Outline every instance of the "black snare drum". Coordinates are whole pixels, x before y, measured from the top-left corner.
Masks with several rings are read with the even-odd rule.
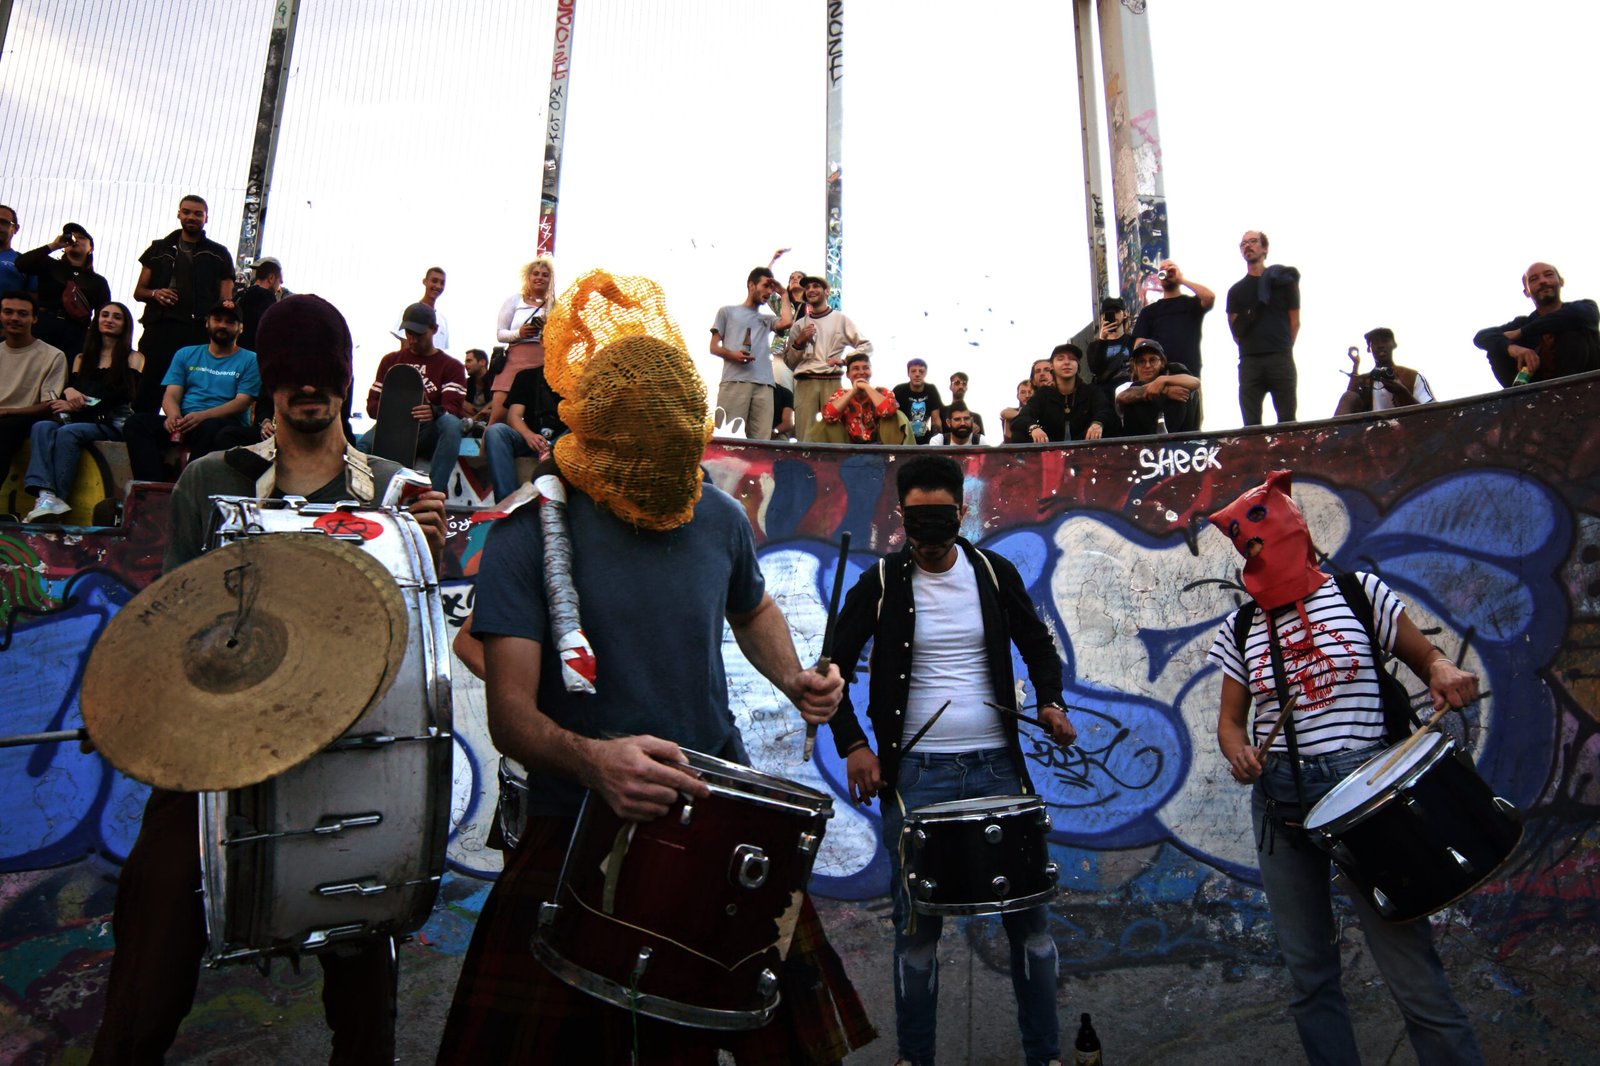
[[[1042,905],[1055,894],[1058,875],[1056,864],[1049,860],[1046,840],[1052,821],[1038,796],[1003,796],[945,802],[918,807],[907,814],[903,834],[904,868],[908,894],[915,911],[927,914],[979,915],[1004,913]]]
[[[1423,738],[1391,766],[1385,764],[1392,752],[1380,753],[1352,773],[1314,805],[1306,820],[1306,830],[1334,860],[1351,890],[1360,892],[1386,920],[1400,922],[1425,917],[1453,903],[1489,878],[1508,859],[1522,838],[1523,828],[1513,804],[1495,795],[1449,738],[1435,732]]]

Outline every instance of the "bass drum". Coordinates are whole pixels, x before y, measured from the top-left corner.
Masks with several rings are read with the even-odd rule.
[[[444,868],[451,802],[452,718],[448,636],[430,551],[416,519],[401,510],[360,510],[355,504],[311,505],[297,499],[265,500],[216,497],[211,548],[247,537],[318,532],[347,541],[375,558],[397,581],[407,607],[406,657],[392,687],[337,740],[308,761],[255,786],[232,791],[201,794],[202,879],[210,965],[277,954],[315,952],[343,939],[376,934],[403,936],[420,928],[430,914]],[[307,604],[315,603],[316,589],[307,589]]]
[[[1393,751],[1380,753],[1343,780],[1313,806],[1304,823],[1308,834],[1331,856],[1351,892],[1360,892],[1385,920],[1403,922],[1426,917],[1460,899],[1495,874],[1522,841],[1523,827],[1514,805],[1494,794],[1452,739],[1431,731],[1392,765],[1386,765]]]

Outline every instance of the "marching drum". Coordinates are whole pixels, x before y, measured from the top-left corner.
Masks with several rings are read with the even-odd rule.
[[[269,548],[277,540],[319,534],[342,540],[370,556],[397,583],[405,604],[405,634],[395,626],[383,632],[404,642],[404,655],[392,685],[338,739],[307,761],[248,788],[202,794],[201,817],[203,888],[209,965],[272,954],[316,951],[344,938],[379,933],[401,936],[419,929],[429,916],[444,868],[450,808],[452,747],[448,638],[430,551],[415,519],[400,510],[360,510],[353,504],[313,505],[296,498],[269,500],[216,497],[211,547],[239,544]],[[322,590],[310,586],[303,591],[309,614]]]
[[[686,749],[687,762],[711,789],[706,799],[679,800],[664,817],[642,823],[621,820],[595,793],[587,794],[564,862],[554,901],[543,904],[532,946],[536,956],[564,983],[622,1008],[675,1023],[716,1030],[751,1030],[768,1022],[779,1001],[777,970],[788,951],[811,870],[833,808],[831,798],[801,785]]]
[[[1057,865],[1049,860],[1046,838],[1052,822],[1038,795],[977,798],[930,804],[908,812],[902,832],[903,866],[909,899],[917,912],[933,915],[987,915],[1022,910],[1045,903],[1055,894],[1058,875]]]
[[[1380,753],[1338,784],[1313,806],[1304,824],[1312,839],[1328,852],[1351,890],[1359,891],[1386,921],[1403,922],[1428,916],[1467,894],[1494,874],[1510,856],[1522,838],[1523,828],[1513,804],[1495,795],[1449,737],[1431,732],[1388,767],[1391,752]]]

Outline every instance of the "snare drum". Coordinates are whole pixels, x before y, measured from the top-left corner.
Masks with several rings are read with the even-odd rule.
[[[378,561],[396,579],[406,604],[408,631],[404,664],[388,692],[329,747],[306,762],[249,789],[201,794],[202,879],[210,965],[262,956],[316,951],[344,938],[374,934],[405,935],[421,927],[429,915],[444,868],[452,783],[451,699],[448,638],[431,554],[416,519],[398,510],[360,510],[353,504],[313,505],[297,499],[267,500],[216,497],[211,548],[247,537],[318,532],[348,540]]]
[[[907,814],[902,832],[904,875],[909,899],[916,912],[933,915],[974,915],[999,914],[1031,908],[1047,902],[1055,893],[1059,869],[1048,857],[1047,836],[1053,823],[1038,795],[977,798],[937,803],[916,808]]]
[[[1432,732],[1419,741],[1392,766],[1383,766],[1391,752],[1380,753],[1343,780],[1312,807],[1304,825],[1310,836],[1333,858],[1349,888],[1362,894],[1387,921],[1402,922],[1425,917],[1451,904],[1491,877],[1510,856],[1522,838],[1523,827],[1513,804],[1495,795],[1449,737]]]
[[[621,820],[596,794],[588,793],[564,862],[554,901],[543,904],[533,942],[534,954],[564,983],[627,1010],[687,1026],[720,1030],[754,1029],[768,1022],[779,1001],[777,969],[786,956],[833,801],[819,792],[721,759],[685,750],[686,759],[711,790],[706,799],[679,800],[664,817],[642,823]]]

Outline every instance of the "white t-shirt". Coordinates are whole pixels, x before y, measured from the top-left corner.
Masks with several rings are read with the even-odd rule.
[[[1276,619],[1287,684],[1299,697],[1293,720],[1301,755],[1314,755],[1367,746],[1383,740],[1384,722],[1381,696],[1367,632],[1348,606],[1332,577],[1303,602],[1313,633],[1308,641],[1298,610],[1280,607]],[[1279,710],[1264,612],[1257,611],[1246,642],[1246,658],[1241,660],[1234,639],[1235,610],[1225,620],[1207,656],[1223,673],[1248,687],[1255,704],[1253,742],[1262,743],[1276,722]],[[1392,653],[1403,603],[1376,575],[1356,574],[1373,605],[1378,638],[1385,650]],[[1278,733],[1270,751],[1288,754],[1286,731]]]
[[[1374,411],[1394,409],[1394,397],[1381,380],[1374,378],[1372,393]],[[1423,374],[1417,373],[1413,395],[1419,404],[1433,402],[1435,398]]]
[[[913,563],[912,590],[915,607],[915,629],[904,737],[908,741],[948,699],[951,703],[930,730],[918,742],[912,752],[953,753],[1001,748],[1007,744],[998,713],[983,704],[994,697],[986,654],[976,572],[963,551],[957,550],[955,564],[943,574],[928,573]]]

